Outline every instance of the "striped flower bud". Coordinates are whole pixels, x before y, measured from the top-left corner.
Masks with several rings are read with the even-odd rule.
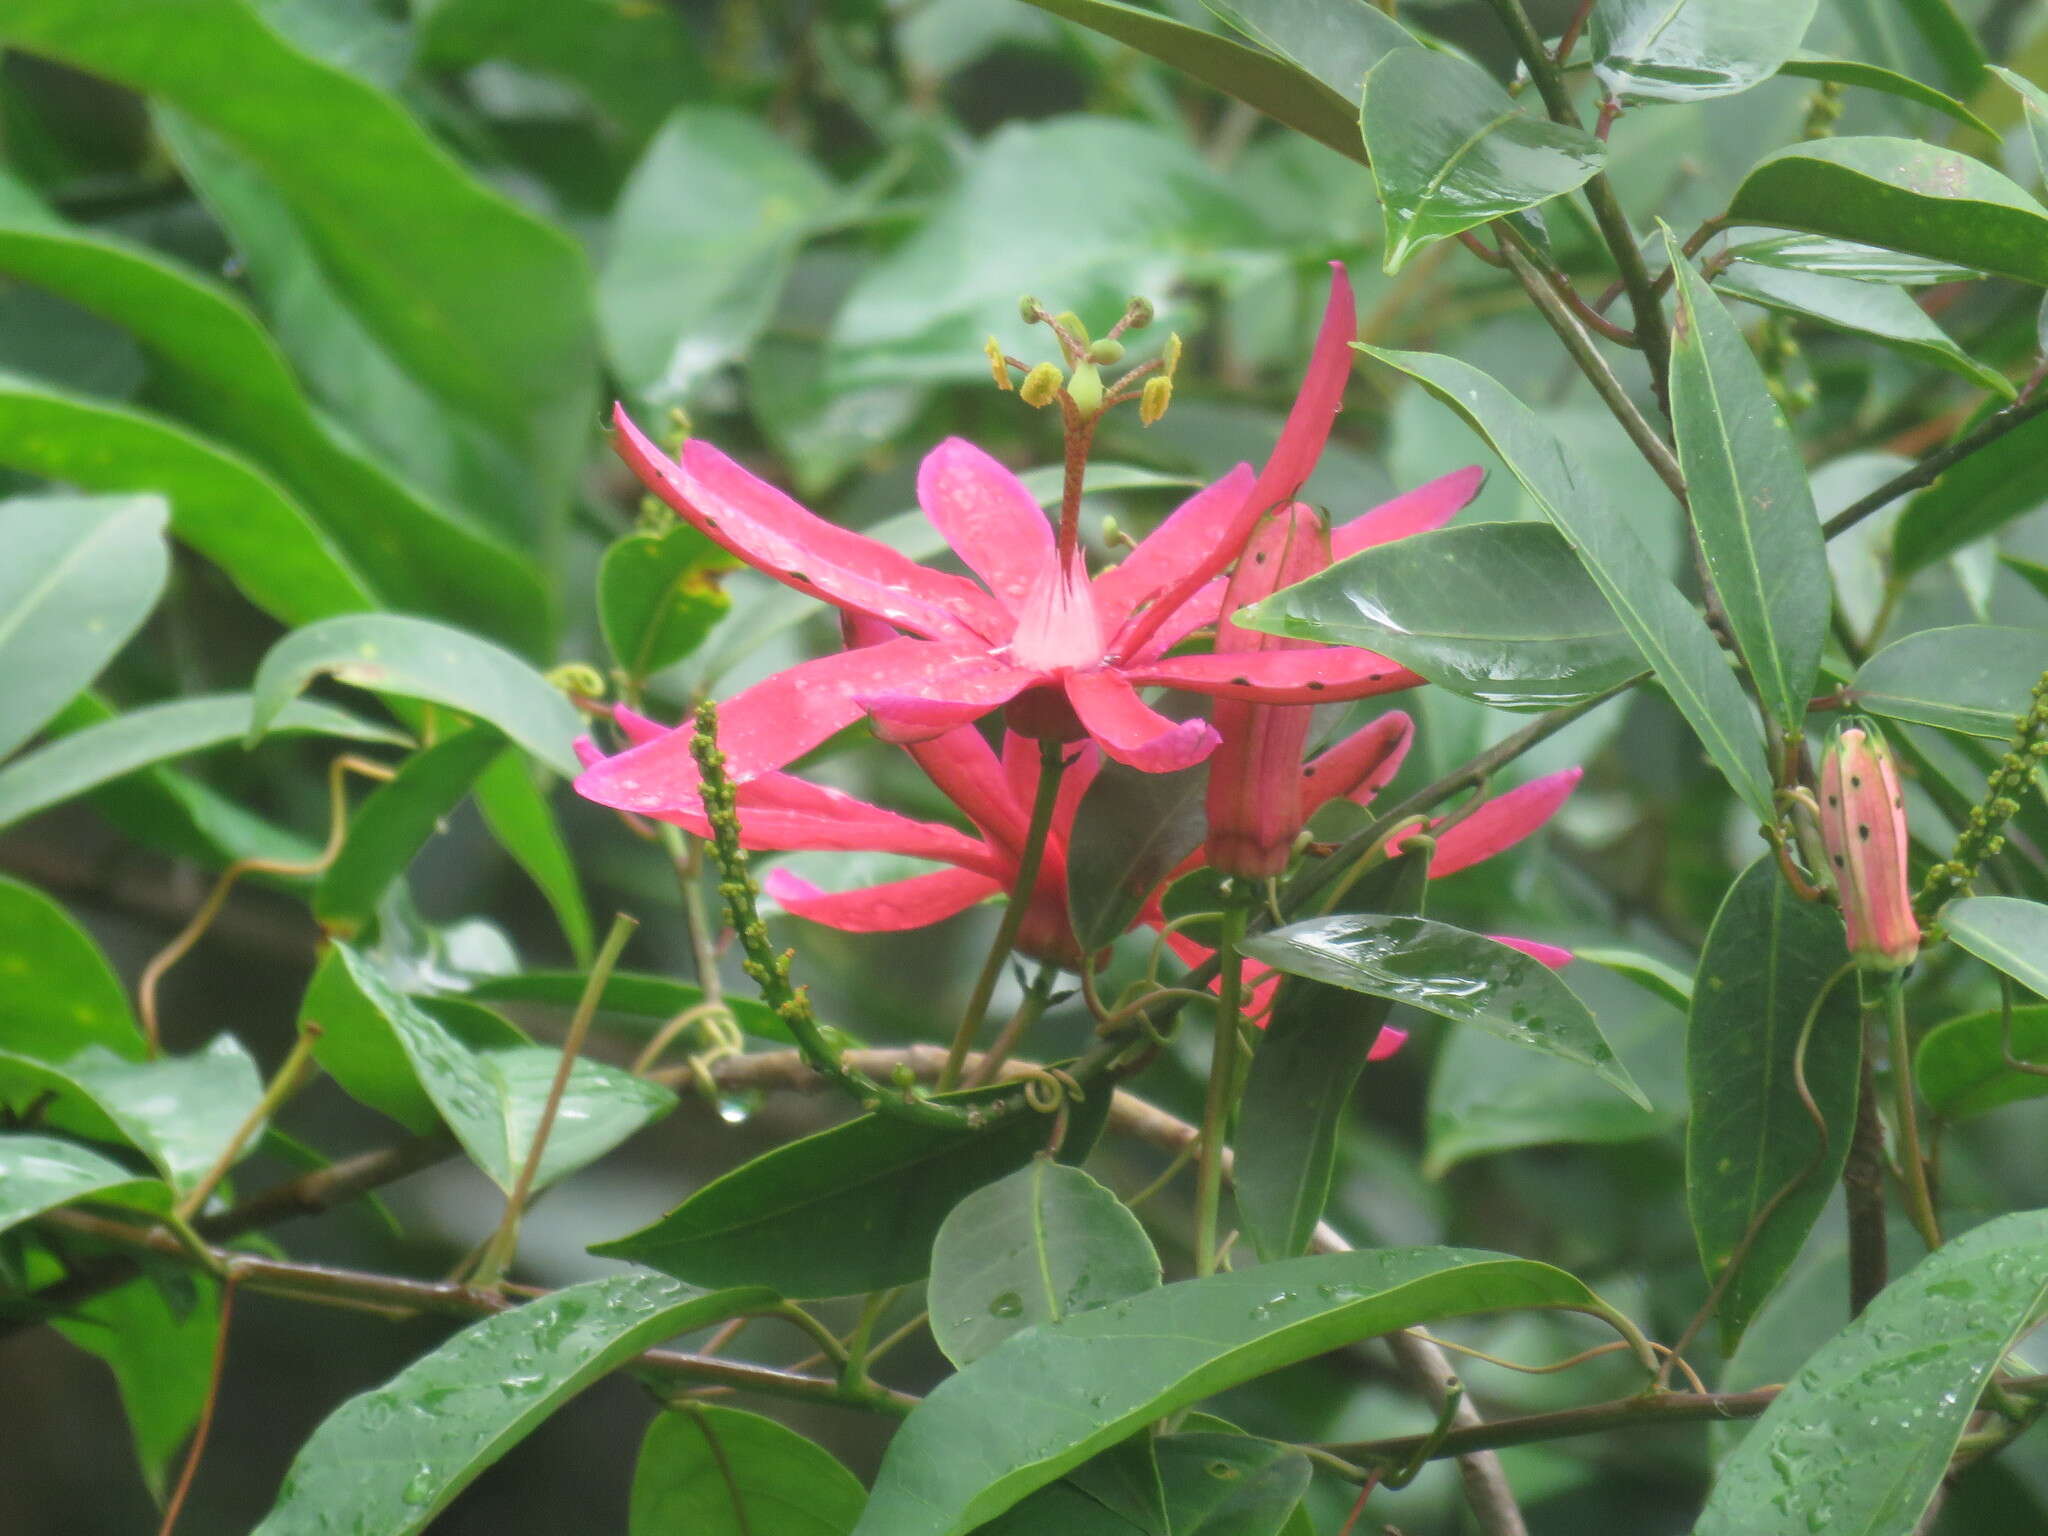
[[[1851,956],[1867,968],[1891,970],[1908,966],[1917,956],[1921,933],[1913,912],[1908,866],[1908,834],[1899,779],[1889,747],[1868,720],[1852,719],[1838,728],[1821,761],[1820,831],[1838,891]]]

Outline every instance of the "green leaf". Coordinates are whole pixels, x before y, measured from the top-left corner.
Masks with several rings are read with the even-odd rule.
[[[1693,102],[1745,91],[1775,74],[1800,46],[1819,0],[1600,0],[1593,10],[1590,28],[1596,75],[1608,92],[1627,104],[1646,101]]]
[[[655,1267],[705,1285],[746,1277],[798,1298],[854,1294],[917,1282],[928,1274],[933,1242],[949,1212],[971,1193],[1027,1165],[1049,1139],[1051,1120],[1027,1109],[969,1132],[873,1112],[779,1147],[704,1185],[664,1217],[633,1234],[592,1247],[591,1253]],[[1106,1119],[1109,1095],[1097,1090],[1072,1108],[1061,1160],[1083,1160]],[[1015,1097],[1015,1085],[996,1085],[943,1097],[945,1102],[974,1105]]]
[[[1573,952],[1576,959],[1599,966],[1630,981],[1643,990],[1682,1011],[1690,1011],[1693,995],[1693,977],[1661,960],[1631,951],[1598,947],[1576,947]]]
[[[1945,470],[1932,485],[1912,498],[1892,530],[1893,571],[1903,579],[1931,566],[1963,547],[1994,533],[2048,500],[2048,416],[2036,416]]]
[[[231,291],[157,253],[102,232],[69,224],[44,210],[27,191],[0,175],[0,270],[37,285],[130,331],[150,355],[150,396],[158,406],[261,465],[297,499],[386,605],[472,627],[532,655],[546,653],[551,625],[548,596],[531,562],[473,530],[386,473],[375,461],[344,441],[319,418],[260,322]]]
[[[533,1181],[535,1192],[592,1163],[676,1106],[676,1095],[667,1088],[596,1061],[580,1058],[574,1065]],[[479,1167],[503,1189],[510,1190],[526,1160],[559,1067],[562,1052],[552,1047],[526,1045],[476,1052],[477,1071],[472,1079],[490,1096],[489,1130],[477,1127],[475,1144],[462,1134],[452,1099],[443,1100],[443,1109]],[[481,1140],[486,1133],[494,1138],[487,1147]],[[440,1079],[428,1078],[429,1092]]]
[[[146,1061],[131,1060],[96,1044],[74,1054],[60,1064],[44,1063],[8,1050],[0,1051],[0,1094],[20,1105],[26,1096],[52,1094],[41,1123],[91,1139],[139,1148],[178,1194],[189,1190],[216,1165],[235,1133],[248,1121],[262,1098],[263,1086],[252,1057],[232,1035],[222,1033],[201,1051],[184,1057],[162,1056]],[[253,1150],[253,1136],[243,1150]]]
[[[615,371],[631,393],[657,403],[679,402],[714,371],[743,357],[772,315],[800,245],[837,200],[836,188],[805,156],[758,118],[722,107],[688,107],[674,113],[649,145],[614,205],[605,262],[597,280],[597,299],[606,348]]]
[[[2048,183],[2048,92],[2017,72],[1992,64],[1989,69],[2014,90],[2020,96],[2036,163],[2036,179]],[[1990,137],[1998,136],[1980,124],[1980,128]]]
[[[1832,908],[1797,899],[1769,854],[1756,860],[1729,889],[1706,940],[1688,1024],[1686,1054],[1691,1111],[1686,1140],[1686,1189],[1691,1221],[1707,1278],[1714,1282],[1748,1243],[1718,1308],[1723,1351],[1729,1352],[1789,1268],[1830,1197],[1846,1157],[1855,1115],[1861,1057],[1860,1014],[1839,917]],[[1802,1079],[1827,1130],[1823,1136],[1799,1094]]]
[[[1663,574],[1638,535],[1600,486],[1531,411],[1487,375],[1452,357],[1361,347],[1364,351],[1413,376],[1483,436],[1578,553],[1587,570],[1728,782],[1762,821],[1776,819],[1756,718],[1706,624]]]
[[[1521,111],[1491,75],[1466,59],[1432,51],[1403,49],[1382,59],[1367,77],[1361,117],[1363,139],[1382,205],[1386,242],[1383,270],[1393,274],[1418,249],[1493,219],[1531,207],[1577,188],[1602,168],[1605,145],[1583,130]]]
[[[2007,1023],[2003,1009],[1991,1009],[1944,1021],[1922,1037],[1915,1056],[1915,1081],[1931,1109],[1944,1119],[1966,1119],[2020,1100],[2048,1096],[2048,1076],[2006,1065]],[[2037,1066],[2048,1058],[2048,1004],[2014,1006],[2011,1014],[2009,1050],[2015,1060]]]
[[[1876,246],[1818,236],[1795,234],[1766,237],[1733,248],[1743,263],[1866,281],[1913,286],[1974,279],[1983,276],[1973,268],[1883,249]]]
[[[1333,90],[1305,70],[1219,35],[1116,0],[1028,0],[1036,7],[1101,33],[1249,105],[1351,159],[1363,161],[1353,96]]]
[[[867,1493],[861,1484],[829,1451],[771,1419],[740,1410],[692,1402],[655,1418],[641,1444],[632,1486],[628,1536],[824,1536],[846,1536],[857,1521]]]
[[[594,377],[585,263],[573,241],[468,173],[392,100],[358,79],[293,48],[243,0],[198,0],[172,13],[144,0],[24,0],[0,18],[0,37],[172,103],[230,142],[263,172],[286,202],[359,315],[420,379],[516,444],[585,430]]]
[[[934,1340],[953,1365],[964,1367],[1021,1329],[1089,1311],[1160,1285],[1161,1263],[1139,1220],[1112,1193],[1081,1170],[1040,1155],[1018,1171],[971,1193],[946,1216],[933,1243],[927,1301]]]
[[[1159,882],[1200,846],[1206,833],[1205,800],[1208,776],[1206,764],[1172,773],[1146,772],[1106,759],[1081,798],[1068,842],[1068,904],[1074,931],[1084,954],[1111,942],[1127,929]]]
[[[592,924],[580,881],[548,797],[525,758],[509,750],[487,766],[473,785],[478,809],[495,840],[528,875],[550,906],[578,964],[588,964],[593,944]]]
[[[1365,0],[1220,0],[1203,0],[1203,4],[1225,23],[1320,82],[1348,103],[1359,100],[1367,74],[1382,58],[1399,49],[1421,47],[1419,41],[1388,14]]]
[[[1950,0],[1900,0],[1900,5],[1941,68],[1949,88],[1959,96],[1972,97],[1982,85],[1987,58],[1971,25],[1959,15]]]
[[[327,932],[348,939],[370,923],[388,886],[401,875],[444,818],[459,805],[486,764],[502,750],[504,737],[491,726],[474,726],[406,759],[393,779],[379,786],[355,811],[342,846],[314,889],[313,914]]]
[[[640,681],[694,651],[732,604],[720,586],[715,573],[732,566],[731,557],[690,524],[679,522],[665,534],[630,534],[607,549],[598,576],[598,609],[607,646],[629,677]]]
[[[253,685],[254,703],[248,738],[253,741],[266,733],[282,708],[317,676],[327,675],[350,685],[446,705],[490,723],[546,765],[571,778],[580,770],[570,743],[581,730],[576,712],[560,691],[520,658],[474,635],[425,620],[386,614],[343,616],[297,629],[273,646],[260,665]]]
[[[1155,1449],[1173,1536],[1281,1536],[1312,1480],[1308,1456],[1291,1446],[1244,1435],[1213,1433],[1165,1435]]]
[[[119,1056],[141,1060],[147,1048],[132,1016],[123,988],[96,943],[52,900],[26,883],[0,876],[0,1019],[4,1019],[7,1048],[45,1061],[61,1062],[87,1046],[97,1045]]]
[[[209,1280],[180,1275],[173,1281],[144,1276],[93,1296],[49,1324],[69,1341],[105,1362],[113,1374],[145,1484],[159,1502],[166,1496],[169,1474],[207,1402],[219,1329],[219,1287]]]
[[[1966,897],[1949,902],[1939,914],[1939,923],[1959,946],[2037,994],[2048,998],[2048,905],[2013,897]]]
[[[598,1023],[643,1039],[681,1013],[704,1003],[701,989],[663,976],[613,971],[600,995]],[[481,980],[466,995],[482,1001],[535,1002],[570,1010],[577,1004],[588,981],[584,973],[573,971],[536,971]],[[792,1044],[786,1024],[767,1005],[746,996],[727,995],[722,1000],[744,1032],[765,1039]],[[826,1032],[844,1042],[850,1038],[827,1024]]]
[[[1864,243],[1967,266],[2037,284],[2048,284],[2048,210],[2000,173],[1967,156],[1913,140],[1878,137],[1841,137],[1800,142],[1766,157],[1752,168],[1731,200],[1727,217],[1736,224],[1763,224]]]
[[[2048,1288],[2040,1258],[2048,1239],[2048,1212],[2006,1214],[1956,1238],[1887,1287],[1862,1315],[1812,1357],[1723,1464],[1696,1530],[1697,1536],[1741,1536],[1790,1529],[1901,1536],[1913,1530],[1938,1487],[1980,1396],[2005,1354],[2035,1321]]]
[[[471,1325],[384,1385],[345,1402],[317,1428],[287,1472],[277,1503],[257,1530],[258,1536],[330,1536],[339,1529],[407,1536],[420,1531],[467,1486],[573,1396],[661,1340],[774,1304],[773,1294],[757,1286],[706,1294],[664,1276],[634,1272],[573,1285]]]
[[[1875,714],[2003,742],[2011,739],[2030,702],[2031,689],[2048,668],[2048,630],[1979,625],[1922,630],[1886,646],[1860,668],[1846,693],[1852,705]]]
[[[2048,565],[2008,554],[1999,555],[1999,562],[2022,579],[2044,598],[2048,598]]]
[[[152,1211],[163,1211],[170,1202],[165,1186],[156,1179],[139,1177],[129,1169],[73,1143],[44,1136],[9,1132],[0,1134],[0,1232],[49,1211],[85,1200],[101,1201]]]
[[[0,503],[0,545],[9,556],[0,569],[0,671],[10,682],[0,694],[0,759],[31,737],[79,691],[88,686],[139,627],[155,605],[168,573],[168,555],[162,537],[168,511],[157,497],[97,498],[51,496],[14,498]]]
[[[1829,56],[1801,49],[1778,67],[1779,74],[1875,90],[1937,111],[1988,137],[1997,138],[1997,133],[1958,99],[1910,77],[1875,64]]]
[[[238,693],[197,696],[146,706],[64,735],[0,768],[0,828],[153,765],[240,741],[246,736],[253,696]],[[294,700],[276,715],[270,734],[318,734],[371,743],[410,745],[402,733],[364,721],[332,706],[309,700]]]
[[[855,1536],[957,1536],[1157,1419],[1228,1388],[1357,1340],[1417,1324],[1480,1312],[1529,1307],[1600,1311],[1602,1303],[1576,1278],[1542,1264],[1462,1248],[1395,1248],[1295,1259],[1163,1287],[1102,1309],[1024,1331],[943,1383],[913,1412],[890,1445]]]
[[[154,416],[69,394],[32,380],[0,373],[0,463],[29,474],[103,493],[160,493],[170,505],[170,532],[220,568],[252,602],[284,623],[295,624],[374,606],[367,589],[328,539],[276,482],[235,454]]]
[[[1651,1106],[1603,1039],[1590,1012],[1553,972],[1534,959],[1501,942],[1419,917],[1395,915],[1350,915],[1304,920],[1246,940],[1244,953],[1283,972],[1404,1004],[1438,1016],[1478,1026],[1511,1041],[1579,1063],[1643,1107]]]
[[[1666,256],[1678,277],[1669,388],[1675,433],[1700,548],[1763,707],[1788,733],[1799,730],[1816,677],[1832,597],[1824,542],[1800,453],[1744,337],[1666,230]]]
[[[1642,658],[1563,536],[1546,522],[1468,524],[1420,534],[1365,550],[1235,616],[1239,625],[1264,632],[1365,648],[1385,655],[1449,690],[1501,708],[1546,708],[1591,697],[1643,669]]]

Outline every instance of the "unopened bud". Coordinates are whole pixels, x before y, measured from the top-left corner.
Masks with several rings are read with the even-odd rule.
[[[601,700],[607,692],[606,679],[597,668],[587,663],[573,662],[555,667],[545,674],[548,682],[569,695]]]
[[[1040,409],[1056,398],[1063,384],[1062,372],[1052,363],[1047,362],[1033,366],[1017,390],[1025,404]]]
[[[1139,406],[1139,413],[1141,424],[1148,427],[1162,418],[1171,402],[1173,387],[1171,378],[1163,373],[1147,378],[1142,389]]]
[[[1177,333],[1171,333],[1161,355],[1162,371],[1164,377],[1171,379],[1177,370],[1182,351],[1182,342]]]
[[[1899,779],[1890,750],[1871,723],[1855,718],[1839,727],[1821,760],[1820,829],[1837,888],[1851,957],[1867,968],[1893,970],[1908,966],[1917,956],[1921,933],[1913,913],[1908,868],[1908,834]]]
[[[1094,416],[1101,410],[1105,392],[1099,371],[1093,362],[1083,360],[1074,370],[1067,383],[1067,392],[1082,418]]]
[[[1136,330],[1149,326],[1155,318],[1155,310],[1151,302],[1141,296],[1134,296],[1128,301],[1125,324],[1127,329]]]
[[[998,389],[1007,392],[1013,389],[1007,364],[999,342],[995,336],[991,334],[985,343],[985,353],[989,360],[993,378]]]
[[[1026,324],[1037,324],[1043,317],[1043,305],[1033,296],[1027,295],[1020,298],[1018,307],[1020,316]]]
[[[1125,349],[1120,342],[1110,338],[1104,338],[1091,342],[1086,351],[1087,359],[1094,363],[1107,366],[1115,364],[1123,358]]]

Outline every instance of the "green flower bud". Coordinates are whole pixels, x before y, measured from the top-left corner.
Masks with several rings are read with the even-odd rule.
[[[1154,424],[1164,415],[1170,403],[1173,389],[1171,376],[1159,374],[1146,379],[1140,398],[1139,412],[1141,424],[1147,426]]]
[[[1067,383],[1067,392],[1082,417],[1094,416],[1101,410],[1105,392],[1099,371],[1093,362],[1083,361],[1074,370]]]
[[[1087,349],[1086,355],[1089,361],[1101,365],[1113,365],[1123,358],[1125,349],[1120,342],[1109,338],[1104,338],[1091,343]]]
[[[1034,296],[1026,295],[1019,299],[1019,313],[1023,321],[1028,324],[1037,324],[1043,314],[1043,307]]]
[[[1155,317],[1154,307],[1150,301],[1140,296],[1134,296],[1128,301],[1126,313],[1126,328],[1134,330],[1142,329],[1150,325]]]
[[[587,663],[572,662],[555,667],[545,674],[548,681],[559,689],[574,696],[595,699],[602,699],[607,691],[606,679],[597,668]]]
[[[1021,399],[1032,408],[1041,408],[1055,399],[1063,383],[1061,371],[1053,363],[1039,363],[1029,371],[1018,390]]]

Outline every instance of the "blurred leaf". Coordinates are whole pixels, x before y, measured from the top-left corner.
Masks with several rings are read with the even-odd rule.
[[[1960,96],[1971,97],[1981,85],[1987,59],[1973,29],[1957,12],[1950,0],[1900,0],[1900,5],[1939,65],[1948,87]]]
[[[1998,562],[2021,578],[2044,598],[2048,598],[2048,565],[2007,554],[2000,554]]]
[[[1748,90],[1776,73],[1800,46],[1819,0],[1598,0],[1592,13],[1590,30],[1595,72],[1607,92],[1626,103],[1647,101],[1694,102]]]
[[[1777,69],[1779,74],[1871,89],[1939,112],[1988,137],[1997,138],[1996,132],[1959,100],[1915,79],[1879,65],[1856,60],[1836,58],[1800,48]]]
[[[1885,1288],[1864,1313],[1813,1356],[1720,1469],[1696,1536],[1749,1536],[1758,1531],[1796,1528],[1870,1532],[1872,1536],[1903,1536],[1912,1531],[1938,1487],[1981,1394],[2006,1352],[2035,1321],[2048,1286],[2039,1257],[2048,1241],[2048,1213],[2034,1211],[2001,1216],[1956,1238]]]
[[[50,1324],[73,1344],[104,1361],[113,1374],[145,1484],[159,1502],[168,1492],[168,1476],[206,1404],[219,1328],[219,1288],[207,1278],[178,1277],[179,1291],[175,1305],[166,1281],[146,1275],[92,1296]]]
[[[0,875],[0,1019],[4,1019],[6,1048],[46,1061],[59,1062],[94,1044],[122,1057],[141,1060],[147,1047],[134,1021],[123,988],[96,943],[54,900],[27,884]]]
[[[1382,58],[1399,49],[1421,47],[1419,41],[1387,13],[1365,0],[1222,0],[1203,0],[1203,4],[1224,22],[1325,85],[1347,103],[1359,100],[1367,74]]]
[[[1037,1155],[1023,1168],[969,1194],[945,1217],[932,1247],[927,1299],[934,1342],[956,1367],[964,1367],[1021,1329],[1093,1310],[1161,1284],[1160,1260],[1137,1217],[1110,1191],[1080,1170]]]
[[[674,113],[648,147],[613,208],[607,256],[597,281],[597,296],[606,349],[626,390],[658,405],[683,401],[712,372],[743,357],[769,320],[800,244],[837,201],[836,189],[799,150],[752,116],[718,107],[689,107]]]
[[[168,554],[162,537],[168,510],[158,497],[96,498],[49,496],[0,500],[0,545],[9,556],[0,569],[0,673],[10,680],[0,697],[0,759],[29,739],[80,690],[87,687],[141,625],[155,605],[168,575]]]
[[[1283,972],[1406,1004],[1431,1014],[1480,1027],[1513,1042],[1579,1063],[1647,1110],[1649,1103],[1605,1042],[1592,1015],[1561,980],[1538,961],[1499,941],[1417,917],[1350,915],[1300,921],[1246,940],[1244,953]]]
[[[1933,484],[1913,497],[1893,528],[1892,547],[1894,570],[1902,578],[1926,569],[1960,548],[1997,531],[2048,500],[2048,414],[2033,418],[1944,471]]]
[[[0,828],[155,764],[244,740],[253,703],[251,695],[235,693],[187,697],[130,711],[62,736],[0,768]],[[275,716],[269,734],[307,733],[381,744],[410,745],[405,735],[317,701],[294,700]]]
[[[1419,534],[1365,550],[1237,615],[1236,623],[1253,630],[1370,649],[1465,697],[1502,708],[1544,708],[1589,698],[1643,669],[1642,658],[1565,539],[1548,523],[1471,523]]]
[[[1984,625],[1968,625],[1919,631],[1885,647],[1862,666],[1845,694],[1854,706],[1879,715],[2004,742],[2010,740],[2029,703],[2032,688],[2048,666],[2048,631]]]
[[[1051,1119],[1026,1109],[970,1132],[874,1112],[776,1148],[702,1186],[662,1218],[637,1232],[591,1247],[591,1252],[715,1284],[727,1276],[748,1276],[797,1299],[862,1293],[917,1282],[929,1272],[933,1242],[949,1212],[971,1193],[1027,1165],[1050,1138]],[[1071,1109],[1061,1161],[1084,1160],[1107,1117],[1109,1095],[1097,1090]],[[1016,1097],[1015,1085],[996,1085],[946,1096],[944,1102],[972,1105]]]
[[[1960,947],[2037,994],[2048,998],[2048,905],[2009,897],[1964,897],[1948,903],[1938,915],[1939,924]]]
[[[1204,806],[1208,777],[1206,765],[1169,773],[1141,771],[1106,758],[1080,800],[1068,840],[1068,904],[1075,933],[1084,954],[1111,942],[1127,929],[1159,882],[1200,846],[1207,830]]]
[[[1576,959],[1600,966],[1630,981],[1643,990],[1682,1011],[1689,1011],[1693,996],[1693,977],[1664,962],[1652,957],[1625,950],[1581,946],[1573,950]]]
[[[1198,1433],[1164,1436],[1157,1441],[1156,1454],[1173,1536],[1282,1536],[1308,1488],[1312,1469],[1308,1457],[1292,1446],[1244,1435]]]
[[[354,686],[445,705],[490,722],[545,765],[570,778],[580,770],[570,744],[581,728],[576,712],[560,691],[520,658],[472,634],[429,621],[387,614],[341,616],[294,630],[271,648],[256,673],[249,739],[264,736],[284,706],[320,675]]]
[[[701,1005],[705,995],[696,987],[666,977],[615,971],[609,976],[599,1002],[599,1021],[617,1027],[617,1020],[605,1021],[606,1013],[629,1016],[641,1021],[634,1034],[645,1038],[678,1014]],[[576,971],[535,971],[481,981],[470,990],[470,995],[484,1001],[538,1002],[571,1009],[579,1000],[588,978]],[[752,998],[730,994],[722,1000],[744,1032],[762,1039],[791,1043],[786,1024],[768,1006]],[[827,1034],[846,1037],[826,1024]]]
[[[2023,75],[1993,64],[1989,69],[2014,90],[2020,96],[2031,143],[2035,154],[2037,180],[2048,182],[2048,93]],[[1983,132],[1992,137],[1998,136],[1986,127]]]
[[[315,1430],[286,1474],[277,1504],[257,1529],[258,1536],[330,1536],[338,1530],[376,1531],[379,1536],[409,1536],[421,1530],[467,1486],[569,1399],[651,1345],[776,1301],[760,1286],[707,1294],[657,1274],[634,1272],[576,1284],[472,1324],[385,1384],[344,1403]]]
[[[1745,338],[1665,229],[1666,256],[1677,276],[1670,382],[1671,407],[1677,444],[1701,552],[1762,706],[1788,732],[1797,732],[1814,687],[1830,611],[1831,589],[1823,539],[1799,450]]]
[[[694,651],[731,607],[731,598],[721,589],[715,573],[732,567],[731,557],[690,524],[680,521],[665,534],[634,533],[618,540],[605,552],[598,576],[599,617],[608,647],[621,668],[635,681],[643,680]]]
[[[1968,266],[2038,284],[2048,284],[2048,211],[2004,175],[1965,155],[1913,140],[1878,137],[1839,137],[1800,142],[1769,155],[1751,169],[1731,200],[1727,216],[1737,224],[1762,224],[1865,243]]]
[[[1449,356],[1360,348],[1416,378],[1486,439],[1545,513],[1574,546],[1586,568],[1731,786],[1762,820],[1775,820],[1769,780],[1754,713],[1706,624],[1658,568],[1638,534],[1571,454],[1528,408],[1482,372]]]
[[[593,943],[592,925],[580,880],[550,803],[525,758],[509,750],[485,767],[473,786],[478,808],[494,839],[532,880],[550,906],[578,964],[588,963]]]
[[[1329,89],[1320,79],[1286,62],[1216,34],[1116,0],[1028,0],[1041,9],[1097,31],[1257,109],[1281,123],[1353,159],[1363,160],[1353,97]]]
[[[890,1445],[856,1536],[958,1536],[1156,1419],[1231,1387],[1353,1341],[1424,1322],[1519,1307],[1599,1310],[1602,1304],[1578,1279],[1545,1265],[1462,1248],[1392,1248],[1287,1260],[1163,1287],[1099,1310],[1024,1331],[939,1385],[909,1417]]]
[[[2014,1006],[2011,1014],[2009,1047],[2004,1010],[1991,1009],[1954,1018],[1937,1025],[1922,1038],[1915,1054],[1915,1079],[1930,1108],[1943,1119],[1966,1119],[2014,1102],[2048,1095],[2048,1076],[2006,1065],[2006,1054],[2029,1065],[2048,1064],[2048,1004]]]
[[[1578,187],[1602,168],[1606,146],[1583,130],[1522,111],[1487,71],[1464,59],[1428,50],[1401,50],[1382,59],[1367,79],[1361,117],[1363,138],[1382,205],[1385,233],[1384,271],[1394,273],[1420,248],[1498,217],[1535,206]]]
[[[90,1199],[159,1213],[170,1205],[168,1190],[158,1179],[142,1177],[88,1149],[51,1137],[13,1132],[0,1133],[0,1232],[54,1209]]]
[[[1976,269],[1854,242],[1810,235],[1793,234],[1767,237],[1732,248],[1743,263],[1879,283],[1895,283],[1908,286],[1970,280],[1983,276]]]
[[[312,905],[315,918],[327,932],[348,939],[371,921],[388,885],[401,874],[444,819],[466,797],[475,778],[502,747],[504,738],[490,726],[475,726],[408,757],[393,780],[378,786],[359,806],[350,821],[345,841],[314,890]]]
[[[973,1528],[975,1536],[1036,1536],[1055,1531],[1062,1536],[1167,1536],[1163,1513],[1158,1517],[1160,1523],[1138,1524],[1125,1511],[1109,1508],[1070,1479],[1062,1479],[1039,1488],[995,1518]]]
[[[1769,855],[1759,858],[1729,889],[1705,942],[1687,1033],[1687,1076],[1691,1109],[1687,1135],[1687,1200],[1703,1266],[1712,1283],[1732,1261],[1740,1264],[1718,1307],[1723,1353],[1729,1353],[1794,1260],[1831,1195],[1846,1157],[1856,1110],[1861,1053],[1860,1014],[1839,917],[1830,907],[1798,900]],[[1820,1131],[1797,1086],[1802,1081],[1827,1130]]]
[[[28,379],[0,374],[0,462],[27,473],[101,492],[157,492],[170,503],[170,531],[214,564],[257,606],[288,625],[374,606],[366,589],[327,538],[275,482],[235,455],[156,417],[65,394]]]
[[[867,1496],[864,1487],[829,1451],[771,1419],[740,1410],[691,1401],[658,1415],[641,1443],[633,1480],[627,1536],[822,1536],[843,1536],[852,1530]]]

